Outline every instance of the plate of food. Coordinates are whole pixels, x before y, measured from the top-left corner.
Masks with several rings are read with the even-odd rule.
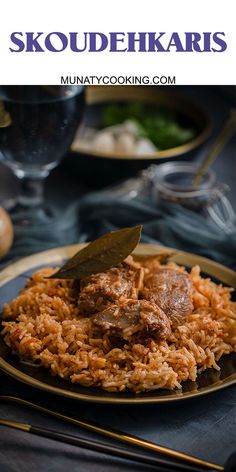
[[[147,244],[137,244],[140,236],[140,226],[112,232],[87,245],[76,245],[49,250],[20,260],[4,269],[0,275],[1,324],[0,349],[0,368],[19,381],[51,393],[75,399],[93,402],[121,404],[154,403],[183,400],[212,392],[236,383],[236,304],[234,300],[234,290],[236,286],[236,276],[235,272],[211,260],[189,253]]]
[[[130,86],[102,87],[91,86],[86,89],[86,106],[84,122],[78,131],[72,144],[70,157],[64,162],[68,166],[77,169],[80,176],[89,176],[91,184],[91,176],[93,169],[96,176],[104,180],[108,175],[110,179],[119,179],[133,175],[153,163],[157,163],[176,158],[191,159],[196,151],[209,138],[212,128],[212,121],[207,111],[200,105],[183,93],[177,92],[171,89],[161,89],[149,86],[137,87]]]

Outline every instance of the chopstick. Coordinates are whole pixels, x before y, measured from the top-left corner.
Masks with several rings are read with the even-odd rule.
[[[208,462],[198,458],[165,447],[151,442],[146,441],[136,436],[130,435],[117,430],[107,428],[101,425],[90,423],[83,419],[75,418],[62,414],[54,410],[48,409],[42,406],[23,399],[18,397],[7,395],[0,395],[0,401],[5,401],[19,404],[23,406],[28,407],[54,417],[81,427],[104,436],[129,444],[157,453],[163,454],[175,459],[182,461],[182,465],[185,462],[189,463],[193,465],[212,470],[223,471],[225,467],[212,463]]]
[[[176,471],[191,472],[202,472],[203,468],[196,467],[186,464],[174,462],[170,460],[154,457],[143,454],[125,450],[125,449],[90,440],[49,429],[39,427],[34,425],[7,420],[0,419],[0,425],[1,425],[39,436],[44,437],[65,443],[72,445],[97,451],[98,452],[103,453],[137,462],[145,463],[145,464],[158,466]]]

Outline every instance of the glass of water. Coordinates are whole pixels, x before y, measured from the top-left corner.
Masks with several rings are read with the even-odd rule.
[[[3,161],[13,172],[20,182],[20,193],[11,212],[13,220],[17,225],[27,226],[36,222],[49,222],[54,214],[52,208],[46,205],[44,199],[44,183],[51,170],[58,164],[69,148],[78,127],[82,119],[84,107],[84,87],[80,86],[0,86],[0,151],[3,156]]]

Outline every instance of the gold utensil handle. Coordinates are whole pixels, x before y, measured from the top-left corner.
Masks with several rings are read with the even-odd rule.
[[[57,430],[39,427],[35,425],[6,420],[0,418],[0,425],[6,426],[15,429],[26,432],[58,441],[62,443],[84,448],[116,457],[150,465],[154,465],[162,470],[164,469],[172,470],[178,472],[202,472],[202,468],[197,467],[183,462],[179,462],[157,456],[151,456],[142,452],[132,451],[126,448],[122,448],[104,443],[88,439],[58,431]]]
[[[204,175],[215,158],[220,152],[226,143],[232,136],[236,130],[236,109],[232,109],[228,118],[223,128],[204,159],[197,171],[196,175],[193,180],[192,185],[195,186],[199,185]]]
[[[67,422],[77,425],[91,431],[122,442],[131,444],[154,452],[163,454],[173,458],[177,459],[212,470],[223,471],[225,468],[217,464],[211,463],[195,457],[176,451],[154,443],[143,440],[141,438],[116,430],[105,428],[104,426],[93,424],[81,419],[77,419],[60,413],[50,409],[50,410],[37,404],[27,401],[18,397],[11,396],[5,395],[7,396],[0,395],[0,401],[10,401],[36,410],[55,417]]]

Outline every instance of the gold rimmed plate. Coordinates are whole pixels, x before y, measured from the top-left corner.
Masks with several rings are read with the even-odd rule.
[[[86,388],[52,376],[46,369],[21,362],[10,350],[5,344],[2,337],[0,337],[0,369],[14,378],[31,386],[48,392],[77,400],[101,403],[127,404],[148,403],[161,403],[186,399],[208,394],[236,383],[236,354],[223,356],[219,362],[221,370],[208,369],[198,376],[196,382],[184,382],[181,390],[159,390],[138,394],[126,392],[109,393],[97,388]],[[9,266],[0,273],[0,312],[4,303],[7,303],[17,295],[20,289],[24,287],[26,280],[35,270],[46,266],[61,265],[84,245],[73,245],[39,253],[21,260]],[[196,264],[200,265],[202,273],[212,278],[216,281],[236,288],[236,272],[210,260],[193,254],[181,251],[177,252],[173,251],[172,260],[189,268]],[[138,255],[148,256],[162,253],[171,249],[145,244],[140,244],[135,252]]]

